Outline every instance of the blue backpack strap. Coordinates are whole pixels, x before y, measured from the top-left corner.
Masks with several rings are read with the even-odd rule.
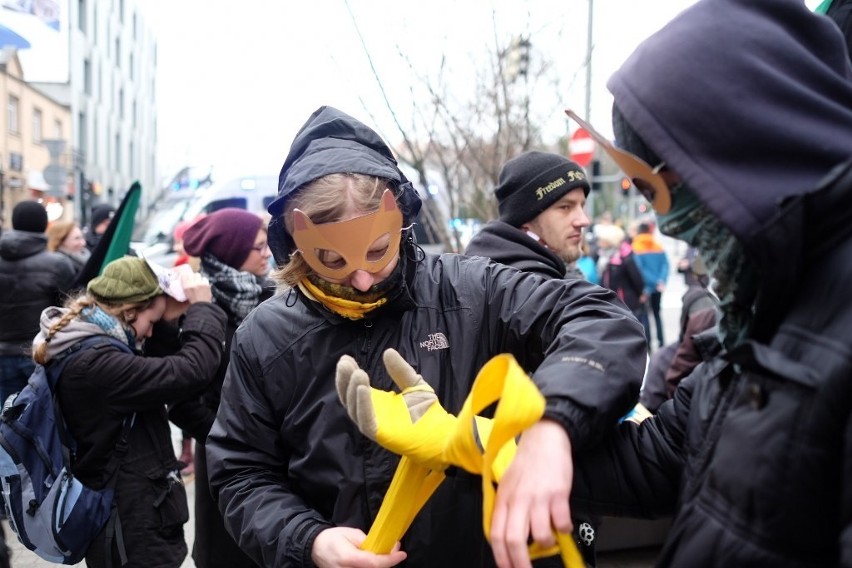
[[[46,368],[49,384],[53,397],[54,409],[63,448],[63,453],[66,463],[69,468],[71,464],[71,449],[76,450],[76,446],[70,439],[55,387],[62,372],[69,361],[76,355],[88,348],[100,345],[112,345],[117,347],[121,350],[132,354],[133,350],[126,344],[116,339],[106,335],[99,335],[84,339],[67,350],[56,361]],[[112,545],[114,540],[117,546],[121,566],[125,565],[128,559],[120,520],[115,502],[113,502],[112,510],[106,526],[105,545],[105,558],[107,568],[112,568]],[[125,417],[121,436],[110,459],[106,469],[110,472],[106,488],[114,490],[117,482],[118,472],[121,464],[129,449],[129,432],[135,421],[135,414]]]
[[[134,352],[127,344],[107,335],[95,335],[84,339],[62,352],[57,359],[48,363],[45,367],[49,387],[53,397],[53,404],[65,460],[67,466],[71,466],[71,451],[76,451],[76,445],[69,437],[66,423],[60,406],[56,385],[67,363],[80,353],[91,347],[102,345],[112,345],[128,353]],[[125,443],[130,420],[125,420],[125,430],[122,435],[122,439]],[[123,449],[126,454],[126,442]],[[120,441],[118,449],[122,446]]]

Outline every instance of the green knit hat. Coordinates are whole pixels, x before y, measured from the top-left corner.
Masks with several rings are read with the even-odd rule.
[[[91,280],[87,286],[87,290],[96,300],[110,304],[129,304],[143,302],[164,293],[155,274],[144,259],[130,256],[126,256],[109,263],[104,269],[101,275]]]

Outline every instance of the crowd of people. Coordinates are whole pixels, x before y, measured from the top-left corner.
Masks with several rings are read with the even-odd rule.
[[[812,13],[800,0],[700,0],[641,44],[610,79],[614,144],[569,110],[647,198],[655,215],[628,227],[589,218],[584,206],[591,188],[584,169],[559,154],[530,150],[506,161],[493,191],[500,217],[485,224],[461,255],[424,253],[413,235],[422,201],[386,143],[370,126],[338,109],[324,105],[311,114],[293,140],[280,172],[278,198],[269,205],[269,221],[239,209],[223,209],[180,228],[181,258],[170,283],[146,259],[129,255],[111,262],[79,289],[78,275],[116,211],[108,206],[94,211],[88,228],[65,220],[49,224],[43,205],[27,200],[14,206],[11,229],[0,234],[0,399],[5,400],[22,389],[36,365],[49,366],[90,336],[112,339],[78,354],[60,373],[57,402],[78,444],[72,472],[88,486],[114,487],[119,523],[105,525],[86,552],[86,565],[177,568],[188,554],[184,525],[190,516],[181,472],[192,462],[196,485],[194,560],[198,568],[254,566],[495,566],[502,568],[562,566],[576,546],[585,565],[595,566],[595,533],[601,516],[673,519],[657,560],[660,566],[852,566],[852,312],[843,285],[852,279],[852,222],[852,69],[843,34],[832,19]],[[480,370],[497,357],[512,357],[533,388],[534,421],[517,436],[504,433],[523,405],[485,407],[467,424]],[[374,547],[373,529],[410,462],[441,477],[387,549]],[[672,269],[659,235],[683,241],[690,248],[676,264],[686,283],[677,337],[666,340],[659,307]],[[175,454],[170,423],[194,440],[195,453]],[[455,445],[455,431],[471,437],[472,460]],[[624,420],[640,403],[650,412],[639,419]],[[497,482],[495,496],[483,489],[480,477]]]

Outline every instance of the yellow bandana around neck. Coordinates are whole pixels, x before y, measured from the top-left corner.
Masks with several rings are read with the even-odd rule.
[[[322,304],[333,312],[343,317],[353,320],[363,319],[366,314],[374,310],[387,302],[387,298],[381,298],[374,302],[366,303],[340,298],[327,294],[314,284],[307,278],[303,278],[298,284],[301,291],[309,298]]]

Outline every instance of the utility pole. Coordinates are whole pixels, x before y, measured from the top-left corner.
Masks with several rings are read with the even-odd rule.
[[[591,124],[591,116],[592,66],[593,34],[593,22],[594,0],[588,0],[587,38],[586,53],[586,70],[584,119]],[[587,200],[586,209],[592,218],[595,214],[595,192],[590,192]],[[592,182],[596,183],[594,170],[592,173]],[[593,164],[598,164],[597,160],[592,156]]]
[[[585,102],[585,113],[584,117],[586,121],[591,123],[591,107],[592,63],[593,39],[593,22],[594,0],[588,0],[587,44],[586,49],[586,79]]]

